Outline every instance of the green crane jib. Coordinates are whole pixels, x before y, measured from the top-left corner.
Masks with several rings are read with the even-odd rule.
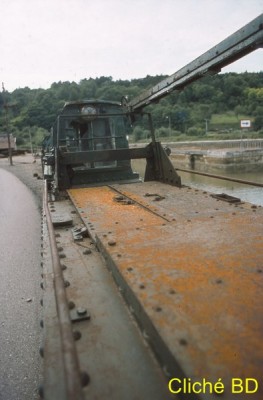
[[[127,104],[130,111],[135,111],[140,110],[146,106],[157,101],[166,96],[173,91],[182,89],[194,81],[199,79],[207,75],[212,75],[220,72],[222,68],[263,46],[263,13],[249,23],[206,52],[173,74],[139,96],[132,100]]]

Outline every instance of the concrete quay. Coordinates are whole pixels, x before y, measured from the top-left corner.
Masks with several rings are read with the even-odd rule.
[[[177,142],[166,144],[172,150],[171,157],[175,164],[179,168],[196,169],[200,171],[217,171],[217,172],[221,171],[225,173],[241,171],[246,172],[259,171],[263,170],[263,139],[247,140],[216,141],[188,142]]]

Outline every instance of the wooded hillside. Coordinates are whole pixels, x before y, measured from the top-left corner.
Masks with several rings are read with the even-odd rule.
[[[241,119],[252,119],[253,129],[263,136],[263,72],[258,73],[244,73],[240,74],[230,73],[205,78],[191,85],[181,92],[175,92],[155,105],[148,107],[147,111],[152,111],[155,127],[159,136],[178,136],[182,134],[190,137],[203,135],[212,132],[222,133],[226,131],[239,129]],[[100,99],[120,101],[123,95],[131,99],[161,80],[166,76],[150,76],[140,79],[114,81],[111,77],[103,77],[84,79],[78,83],[72,82],[61,82],[53,83],[49,89],[40,89],[20,88],[10,92],[0,93],[0,132],[6,132],[4,103],[8,103],[9,129],[17,138],[17,144],[21,146],[28,145],[30,134],[34,145],[39,145],[43,137],[53,124],[58,112],[63,106],[65,101],[72,101],[82,99]],[[141,139],[144,135],[143,128],[137,127],[134,132],[135,140]]]

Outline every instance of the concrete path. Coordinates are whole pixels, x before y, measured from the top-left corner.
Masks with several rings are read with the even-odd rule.
[[[38,399],[38,389],[41,363],[39,353],[39,349],[41,338],[41,329],[39,324],[41,307],[39,302],[41,293],[40,285],[40,243],[41,217],[38,204],[31,191],[17,178],[11,173],[0,168],[0,310],[0,400],[31,400]]]

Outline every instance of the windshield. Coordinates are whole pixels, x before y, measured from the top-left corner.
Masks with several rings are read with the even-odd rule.
[[[69,152],[96,151],[113,149],[128,148],[128,142],[127,138],[129,129],[128,120],[126,116],[122,114],[118,115],[106,115],[93,117],[73,116],[60,116],[58,120],[58,129],[57,140],[58,146]],[[117,165],[115,161],[111,162],[97,163],[93,165],[86,164],[86,167],[109,166]]]
[[[97,117],[91,120],[82,118],[66,117],[59,117],[58,142],[58,146],[66,146],[69,151],[76,151],[99,150],[121,148],[127,148],[127,134],[128,136],[127,123],[123,115],[104,117]]]

